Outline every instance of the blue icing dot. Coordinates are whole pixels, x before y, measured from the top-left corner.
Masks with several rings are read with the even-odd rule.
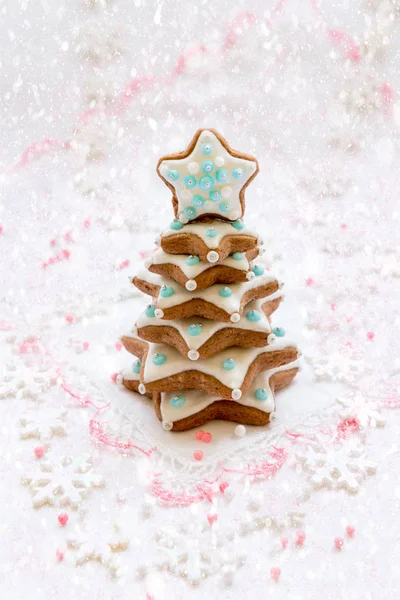
[[[175,230],[179,230],[183,228],[183,224],[178,220],[174,220],[170,225],[170,229]]]
[[[285,336],[285,331],[284,329],[280,327],[273,328],[273,332],[277,337],[281,337]]]
[[[202,146],[202,153],[205,155],[209,155],[212,153],[213,149],[212,144],[210,143],[203,143]]]
[[[179,179],[179,174],[177,170],[169,170],[167,174],[167,179],[172,182],[174,182]]]
[[[189,325],[187,329],[189,335],[192,336],[197,336],[201,334],[202,332],[202,325],[200,324],[191,324],[193,325]]]
[[[189,175],[184,178],[184,180],[185,186],[188,188],[194,188],[196,185],[197,181],[195,177],[191,175]]]
[[[221,199],[221,195],[220,192],[216,191],[217,190],[213,190],[209,193],[209,197],[212,202],[217,202]]]
[[[160,292],[161,297],[166,298],[171,297],[175,292],[173,287],[171,286],[162,286]]]
[[[232,171],[232,175],[235,179],[239,179],[243,177],[244,173],[243,169],[241,168],[236,168],[236,169]]]
[[[153,364],[157,366],[160,366],[167,362],[167,358],[165,354],[161,353],[157,353],[153,355],[152,360]]]
[[[239,261],[243,259],[244,255],[242,252],[235,252],[231,255],[234,260]]]
[[[190,266],[193,266],[199,263],[200,261],[199,257],[197,256],[190,255],[185,261],[186,264]]]
[[[223,366],[222,364],[224,370],[231,370],[235,368],[236,366],[236,362],[234,359],[230,358],[225,360],[224,359]]]
[[[187,219],[192,219],[196,217],[197,213],[194,207],[185,207],[184,210],[184,214]]]
[[[224,213],[228,212],[230,210],[230,206],[229,203],[225,202],[221,202],[218,207],[221,212]]]
[[[202,169],[204,173],[210,173],[213,171],[214,167],[214,165],[212,161],[208,160],[202,163]]]
[[[232,227],[240,231],[240,230],[244,229],[245,226],[243,222],[239,220],[238,220],[231,223]]]
[[[262,316],[260,312],[256,310],[251,310],[247,312],[246,317],[250,322],[256,322],[260,321],[261,317]]]
[[[264,272],[264,267],[261,265],[256,265],[254,266],[253,266],[252,270],[255,275],[258,276],[262,275]]]
[[[257,400],[263,401],[267,400],[268,396],[268,392],[267,389],[263,388],[258,388],[255,392],[255,396]]]
[[[228,174],[227,173],[224,169],[218,169],[216,172],[216,178],[219,182],[223,182],[222,183],[227,181]]]
[[[155,312],[156,306],[154,305],[148,305],[145,310],[145,312],[146,316],[151,318],[154,317],[155,317]]]
[[[141,367],[142,363],[139,359],[132,364],[132,371],[137,374],[141,373],[140,372]]]
[[[204,205],[205,201],[205,199],[200,195],[195,195],[192,199],[192,204],[195,206],[200,207]]]
[[[214,178],[208,175],[205,175],[200,178],[199,183],[200,188],[204,190],[211,190],[214,184]]]
[[[213,238],[217,236],[217,231],[215,227],[208,227],[205,232],[205,235],[210,238]]]
[[[220,296],[225,297],[229,297],[232,295],[232,291],[231,288],[227,287],[224,287],[220,289],[219,294]]]
[[[175,408],[179,408],[183,406],[185,404],[186,400],[184,396],[180,394],[175,396],[170,399],[170,404]]]

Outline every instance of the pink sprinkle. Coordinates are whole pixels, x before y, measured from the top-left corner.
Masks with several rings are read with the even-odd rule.
[[[225,490],[229,487],[229,484],[226,482],[221,482],[219,486],[219,489],[222,494],[223,494]]]
[[[0,226],[0,234],[3,234],[4,230],[3,226],[1,224]]]
[[[64,234],[64,239],[67,241],[71,241],[72,237],[72,231],[68,231],[68,232]]]
[[[200,430],[196,432],[196,439],[201,440],[202,440],[202,439],[204,432],[203,430]]]
[[[286,548],[288,544],[288,538],[282,536],[280,539],[281,545],[282,545],[282,549],[286,549]]]
[[[113,373],[111,376],[111,380],[115,383],[116,383],[118,375],[118,373]]]
[[[69,259],[70,255],[70,251],[66,249],[65,248],[62,252],[63,257],[67,259]]]
[[[201,439],[204,443],[210,443],[212,440],[212,434],[208,432],[204,432]]]
[[[34,453],[37,458],[42,458],[44,455],[46,451],[45,447],[43,446],[38,446],[34,448]]]
[[[331,310],[334,311],[336,310],[336,304],[334,303],[330,303]]]
[[[202,460],[203,456],[203,452],[200,450],[196,450],[193,455],[195,460],[199,461]]]
[[[271,578],[276,582],[278,582],[281,572],[281,569],[278,567],[272,567],[270,570]]]
[[[341,550],[344,544],[344,539],[340,537],[336,537],[334,540],[334,545],[337,550]]]
[[[50,244],[53,248],[56,244],[56,240],[54,237],[52,240],[51,238]]]
[[[89,342],[85,341],[87,342],[83,342],[83,348],[85,351],[88,350],[89,346]]]
[[[306,536],[305,532],[302,530],[298,530],[296,533],[296,537],[295,544],[298,546],[303,546]]]
[[[67,323],[71,324],[73,323],[75,319],[73,315],[67,315],[66,318]]]
[[[59,562],[61,562],[64,558],[64,552],[59,549],[57,549],[56,554],[56,556]]]
[[[91,223],[90,220],[91,219],[85,219],[83,223],[84,227],[87,228],[89,227]]]
[[[306,286],[309,287],[313,285],[314,283],[314,281],[311,277],[306,279]]]
[[[372,341],[374,338],[375,334],[372,332],[367,332],[367,336],[368,340]]]
[[[121,342],[117,341],[119,342],[116,342],[115,347],[118,352],[122,349],[123,346]]]
[[[343,223],[342,225],[341,223],[341,228],[343,229],[347,229],[347,224]]]
[[[127,258],[126,260],[121,263],[120,262],[119,269],[121,270],[129,266],[130,264],[130,262]]]
[[[210,525],[212,525],[218,519],[218,515],[216,514],[208,514],[207,517],[207,519]]]
[[[355,533],[355,527],[351,525],[348,525],[346,528],[346,532],[349,537],[353,537]]]
[[[67,524],[69,517],[67,513],[65,512],[58,514],[58,520],[61,526],[65,526]]]

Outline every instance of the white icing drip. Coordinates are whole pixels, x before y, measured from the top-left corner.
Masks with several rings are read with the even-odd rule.
[[[149,326],[169,326],[175,328],[180,334],[185,341],[189,349],[197,350],[218,331],[222,329],[228,328],[242,329],[250,331],[264,332],[268,334],[272,331],[268,319],[262,310],[262,305],[269,300],[269,296],[268,299],[259,299],[248,304],[244,312],[246,315],[248,311],[257,310],[261,315],[261,319],[257,322],[250,321],[246,318],[242,318],[239,323],[231,323],[219,322],[194,316],[185,319],[173,320],[163,320],[156,317],[147,317],[145,311],[139,316],[136,324],[137,328],[141,328]],[[201,324],[201,334],[194,336],[189,335],[188,326]],[[130,332],[126,337],[137,337]]]
[[[191,266],[186,263],[188,256],[186,255],[175,255],[166,253],[161,249],[157,249],[152,255],[150,264],[172,264],[178,266],[188,279],[194,279],[201,273],[213,267],[208,262],[199,262],[195,265]],[[249,271],[249,262],[243,252],[243,258],[236,260],[229,256],[219,263],[220,265],[234,268],[243,271]],[[147,269],[149,264],[146,265]]]
[[[175,195],[178,201],[178,208],[179,218],[183,217],[183,212],[185,208],[195,209],[195,216],[211,213],[221,217],[228,216],[230,212],[234,211],[234,216],[239,217],[243,214],[239,193],[242,188],[255,172],[257,167],[256,161],[233,157],[211,131],[202,131],[190,155],[184,158],[166,160],[161,163],[159,170],[161,174],[175,189]],[[214,163],[216,156],[224,158],[223,170],[227,173],[227,179],[222,182],[218,180],[216,175],[218,168]],[[213,181],[212,187],[208,190],[202,189],[199,184],[202,177],[211,177]],[[219,201],[213,203],[209,198],[209,193],[212,190],[222,195]],[[191,175],[196,182],[196,186],[188,188],[185,184],[184,178]],[[205,201],[203,206],[193,205],[192,200],[196,195],[200,195]],[[211,162],[214,166],[211,172],[203,171],[202,166],[205,162]],[[242,177],[235,179],[231,173],[236,169],[240,169],[244,172]],[[208,154],[203,154],[202,147],[205,143],[209,143],[212,151]],[[179,175],[176,180],[169,179],[167,174],[172,171]],[[229,205],[228,211],[222,212],[219,207],[227,201]]]
[[[221,400],[218,397],[209,395],[201,390],[184,390],[177,392],[165,392],[161,394],[161,403],[160,408],[163,421],[171,422],[172,423],[184,418],[189,417],[200,412],[216,401]],[[297,360],[290,363],[258,374],[247,391],[236,402],[242,405],[258,409],[264,412],[269,413],[274,411],[275,407],[274,397],[269,384],[269,381],[272,375],[278,372],[298,368],[299,361]],[[185,397],[185,403],[180,407],[175,407],[171,405],[170,400],[178,394]],[[264,401],[257,400],[255,396],[255,391],[259,388],[265,388],[268,393],[268,398]]]
[[[159,293],[157,300],[157,307],[163,310],[167,308],[174,307],[193,299],[202,299],[224,310],[229,314],[236,312],[240,312],[241,299],[247,291],[262,286],[277,279],[270,271],[265,271],[263,275],[255,277],[251,280],[246,282],[226,285],[222,284],[214,284],[208,288],[191,292],[187,290],[171,279],[162,277],[156,274],[141,269],[138,274],[138,278],[158,286],[166,285],[173,287],[175,294],[166,298],[162,298]],[[220,290],[225,287],[229,287],[232,291],[232,295],[228,297],[224,297],[219,294]]]
[[[204,359],[200,359],[195,362],[186,357],[184,357],[174,348],[165,344],[157,344],[149,343],[149,347],[144,368],[144,373],[143,380],[145,384],[169,377],[176,374],[191,370],[195,370],[209,375],[214,377],[224,385],[232,389],[241,387],[250,365],[259,355],[267,352],[281,350],[290,347],[298,348],[295,344],[282,338],[277,340],[273,345],[260,348],[247,348],[231,347],[210,358]],[[165,355],[167,359],[165,363],[161,365],[154,365],[152,359],[156,353]],[[227,370],[223,368],[223,362],[231,358],[236,362],[236,366],[231,370]]]
[[[204,241],[208,248],[213,249],[217,249],[219,246],[221,241],[224,237],[229,235],[240,236],[251,236],[258,239],[257,233],[245,227],[241,230],[236,229],[229,223],[215,220],[211,222],[202,222],[190,223],[186,225],[180,230],[174,230],[170,228],[166,229],[162,234],[163,237],[185,233],[195,234]],[[217,233],[216,237],[206,237],[206,230],[211,227],[214,227]]]

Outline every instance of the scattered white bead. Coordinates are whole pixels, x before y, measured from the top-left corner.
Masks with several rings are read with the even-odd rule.
[[[235,436],[241,438],[245,436],[247,431],[245,426],[243,425],[237,425],[235,428],[234,432]]]
[[[197,174],[200,168],[200,167],[199,163],[196,162],[192,162],[188,164],[188,169],[189,173],[193,175]]]
[[[211,251],[207,254],[207,258],[208,262],[213,263],[217,262],[219,259],[219,254],[215,251]]]
[[[221,156],[217,156],[214,161],[216,166],[219,167],[223,166],[225,162],[224,158]]]
[[[270,413],[270,421],[276,418],[276,411],[275,413],[274,411]]]
[[[173,426],[173,423],[166,421],[162,421],[162,426],[164,430],[168,431],[172,430]]]
[[[198,360],[199,356],[200,356],[198,351],[193,349],[188,352],[188,357],[189,359],[194,361]]]
[[[224,186],[221,190],[221,194],[224,199],[227,199],[231,197],[232,193],[232,188],[229,186]]]
[[[235,312],[231,314],[230,318],[231,322],[233,322],[235,323],[239,321],[241,317],[240,318],[240,314],[236,312]]]
[[[268,335],[267,339],[267,343],[269,344],[273,344],[276,340],[276,335],[272,333]]]
[[[185,286],[188,291],[193,291],[197,288],[197,284],[195,280],[191,279],[186,282]]]
[[[232,392],[231,396],[233,400],[238,400],[240,399],[242,395],[242,391],[238,388],[236,388],[232,390]]]
[[[163,310],[158,308],[156,309],[155,310],[155,316],[158,318],[163,318],[164,314]]]
[[[142,395],[146,393],[146,389],[144,385],[144,384],[141,383],[138,388],[140,394],[142,394]]]

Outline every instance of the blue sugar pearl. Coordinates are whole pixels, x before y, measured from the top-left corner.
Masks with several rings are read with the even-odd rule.
[[[217,190],[213,190],[209,193],[209,197],[212,202],[217,202],[221,199],[221,195],[220,192],[216,191]]]
[[[167,179],[172,182],[174,182],[178,180],[179,176],[179,174],[177,170],[169,170],[167,175]]]
[[[171,286],[162,286],[160,290],[160,294],[162,298],[167,298],[172,296],[175,292],[173,287]]]
[[[141,367],[142,363],[139,359],[132,364],[132,371],[137,374],[141,373],[140,372]]]
[[[215,227],[208,227],[205,232],[205,235],[210,238],[213,238],[217,236],[217,231]]]
[[[252,270],[255,275],[258,276],[262,275],[264,272],[264,267],[261,265],[256,265],[254,266],[253,266]]]
[[[192,204],[197,207],[200,207],[204,205],[205,201],[205,199],[200,195],[195,195],[192,199]]]
[[[256,310],[251,310],[247,312],[246,317],[250,322],[259,322],[262,316],[260,312]]]
[[[197,256],[190,255],[185,261],[185,263],[189,266],[193,266],[199,263],[200,261],[199,257]]]
[[[195,208],[191,207],[185,207],[184,210],[184,214],[186,218],[190,220],[191,219],[195,218],[197,214]]]
[[[227,287],[224,287],[220,289],[219,294],[220,296],[225,297],[229,297],[232,295],[232,291],[231,288]]]
[[[233,227],[237,230],[241,231],[245,226],[243,222],[239,220],[238,220],[231,223],[232,227]]]
[[[175,396],[170,399],[170,404],[175,408],[179,408],[183,406],[185,404],[186,400],[184,396],[180,394]]]
[[[178,220],[174,220],[170,225],[170,229],[175,230],[179,230],[183,228],[183,224]]]
[[[244,173],[243,169],[242,168],[238,168],[232,171],[232,175],[235,179],[239,179],[243,177]]]
[[[273,328],[273,333],[278,337],[284,337],[285,335],[285,331],[284,329],[280,327]]]
[[[224,213],[228,212],[230,209],[230,205],[226,202],[221,202],[218,207],[221,212]]]
[[[226,370],[231,370],[235,368],[236,366],[236,362],[234,359],[230,358],[223,361],[223,369]]]
[[[203,143],[202,146],[202,152],[204,155],[208,155],[212,154],[213,148],[211,143]]]
[[[214,184],[214,178],[208,175],[205,175],[200,178],[199,183],[200,188],[204,190],[211,190]]]
[[[216,180],[223,183],[227,181],[228,174],[227,173],[224,169],[218,169],[216,172]]]
[[[267,389],[263,388],[258,388],[255,392],[255,396],[257,400],[263,401],[267,400],[268,396],[268,392]]]
[[[213,171],[214,167],[214,165],[212,161],[207,160],[202,163],[202,169],[204,173],[210,173]]]
[[[187,330],[189,335],[192,336],[197,336],[201,334],[202,332],[202,324],[193,324],[189,326],[188,326]]]
[[[244,255],[242,252],[235,252],[231,255],[234,260],[239,261],[243,259]]]
[[[195,177],[191,175],[189,175],[184,178],[184,183],[187,188],[194,188],[196,185],[197,181]]]
[[[148,305],[145,310],[145,313],[147,317],[151,318],[155,317],[155,312],[156,306],[154,305]]]
[[[167,358],[165,354],[159,353],[157,353],[153,355],[152,360],[153,364],[157,366],[160,366],[167,362]]]

